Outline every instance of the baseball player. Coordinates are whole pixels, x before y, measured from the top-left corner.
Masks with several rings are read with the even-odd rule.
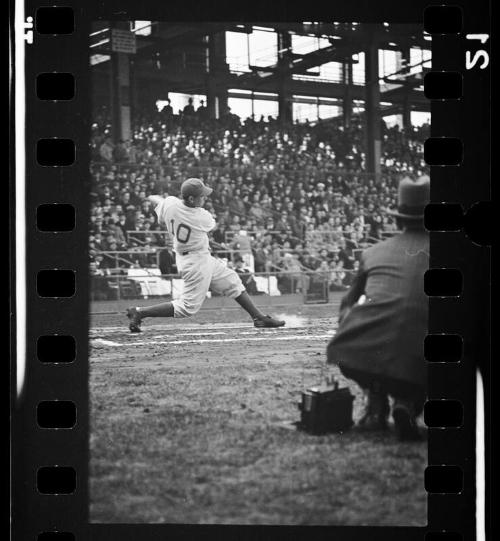
[[[238,274],[210,254],[208,233],[215,228],[216,223],[214,217],[206,210],[202,208],[207,197],[212,193],[212,189],[205,185],[200,178],[188,178],[181,186],[181,199],[171,196],[164,198],[153,194],[147,198],[156,205],[155,210],[160,224],[165,225],[173,238],[173,243],[176,254],[176,263],[184,281],[184,291],[179,299],[147,307],[132,307],[127,309],[130,332],[141,332],[141,321],[147,317],[170,317],[183,318],[192,316],[200,310],[209,289],[234,299],[252,318],[256,328],[285,326],[285,322],[264,314],[256,307],[246,291]]]

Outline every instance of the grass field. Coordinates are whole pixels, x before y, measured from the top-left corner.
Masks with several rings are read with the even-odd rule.
[[[92,522],[151,523],[297,524],[376,525],[426,525],[426,494],[422,483],[427,462],[427,443],[397,443],[393,433],[365,435],[354,430],[338,435],[314,436],[298,431],[294,424],[300,417],[297,406],[302,390],[321,381],[325,374],[334,374],[355,393],[355,418],[359,416],[363,400],[358,388],[343,378],[334,367],[325,367],[325,347],[336,326],[336,306],[286,308],[287,328],[275,330],[255,330],[243,312],[206,310],[191,320],[152,320],[145,323],[142,335],[129,334],[123,317],[94,318],[90,335],[91,466],[90,489]]]

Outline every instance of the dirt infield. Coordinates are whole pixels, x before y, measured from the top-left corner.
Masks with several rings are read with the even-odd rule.
[[[340,435],[313,436],[297,431],[293,423],[299,419],[297,404],[302,390],[321,381],[326,373],[333,373],[356,394],[355,417],[359,416],[362,403],[359,389],[343,378],[334,367],[325,367],[325,345],[336,329],[336,309],[304,306],[284,312],[287,328],[274,330],[256,330],[241,311],[205,311],[189,322],[158,320],[145,323],[143,334],[129,334],[120,316],[94,318],[90,334],[91,469],[91,522],[154,523],[300,524],[377,525],[426,525],[426,495],[422,483],[427,460],[427,443],[397,444],[393,433],[365,435],[354,430]]]

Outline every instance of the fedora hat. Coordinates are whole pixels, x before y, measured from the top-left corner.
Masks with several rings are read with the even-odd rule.
[[[423,175],[414,181],[408,177],[403,178],[399,183],[398,192],[398,208],[395,210],[388,209],[387,212],[394,216],[411,220],[416,220],[424,218],[424,209],[430,199],[430,181],[429,176]]]

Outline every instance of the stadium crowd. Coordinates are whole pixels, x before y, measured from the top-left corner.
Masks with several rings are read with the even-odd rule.
[[[160,265],[163,274],[176,273],[175,259],[165,235],[157,222],[152,204],[144,198],[150,194],[177,195],[181,182],[190,176],[199,176],[215,190],[205,207],[216,216],[218,226],[212,233],[214,252],[237,268],[251,261],[255,272],[286,272],[287,287],[300,289],[300,274],[304,269],[329,278],[332,288],[347,288],[357,265],[357,251],[397,230],[397,224],[383,209],[396,207],[398,182],[403,174],[416,178],[424,173],[423,144],[429,133],[429,126],[425,125],[406,133],[397,126],[389,129],[382,120],[382,175],[378,182],[364,169],[364,130],[362,116],[353,117],[350,127],[344,128],[339,120],[283,124],[273,117],[243,120],[230,112],[218,120],[209,119],[203,102],[196,110],[191,102],[176,115],[168,104],[162,111],[143,112],[135,118],[132,139],[112,144],[110,120],[105,110],[97,114],[92,129],[91,150],[92,198],[90,222],[90,253],[92,274],[97,275],[117,267],[143,267]],[[100,252],[115,252],[112,256]]]

